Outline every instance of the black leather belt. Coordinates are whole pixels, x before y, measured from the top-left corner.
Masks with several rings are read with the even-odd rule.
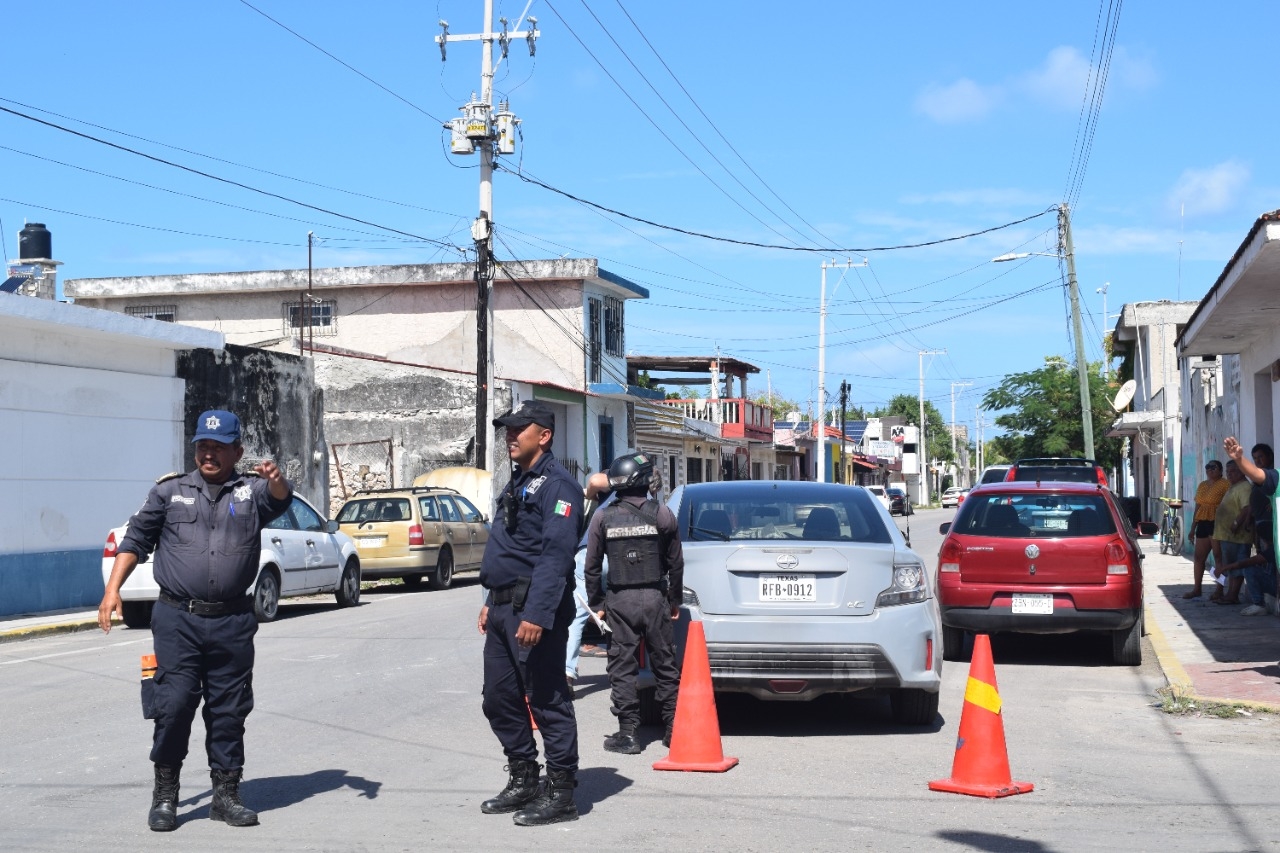
[[[196,615],[211,616],[245,613],[251,611],[253,606],[253,600],[251,596],[245,596],[229,601],[211,602],[189,599],[178,598],[161,591],[159,595],[159,601],[167,605]]]

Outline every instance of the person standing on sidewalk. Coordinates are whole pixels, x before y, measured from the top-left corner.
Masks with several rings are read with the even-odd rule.
[[[1208,556],[1212,550],[1216,511],[1230,485],[1223,477],[1222,463],[1212,460],[1205,465],[1206,479],[1198,485],[1195,497],[1195,508],[1192,527],[1187,538],[1194,543],[1193,574],[1194,589],[1184,594],[1183,599],[1199,598],[1202,593],[1202,581]]]
[[[1225,578],[1223,586],[1216,590],[1209,600],[1217,602],[1237,603],[1245,572],[1242,565],[1249,556],[1254,539],[1249,510],[1251,483],[1246,479],[1235,461],[1229,459],[1225,466],[1225,478],[1230,485],[1227,493],[1217,508],[1214,531],[1216,572]],[[1264,600],[1259,591],[1254,603],[1263,604]],[[1250,596],[1254,598],[1254,584],[1250,584]]]
[[[574,560],[583,508],[583,489],[550,452],[556,417],[548,405],[528,399],[516,410],[492,421],[495,427],[505,427],[509,455],[517,470],[499,499],[499,511],[483,556],[480,581],[489,592],[478,616],[478,631],[485,636],[483,659],[483,711],[508,760],[509,781],[502,791],[480,805],[484,814],[514,813],[513,822],[524,827],[578,819],[574,793],[578,763],[578,731],[571,690],[564,676],[569,627],[576,611],[573,595]],[[548,779],[540,785],[537,745],[530,720],[531,713],[543,737]]]
[[[1274,452],[1270,445],[1263,443],[1255,444],[1251,451],[1252,460],[1244,458],[1243,449],[1234,437],[1224,439],[1224,448],[1228,456],[1238,464],[1242,473],[1253,485],[1250,496],[1250,509],[1254,529],[1256,553],[1250,560],[1260,567],[1258,579],[1264,595],[1276,595],[1276,559],[1272,504],[1280,478],[1274,466]]]
[[[672,621],[678,618],[683,594],[683,555],[676,519],[670,510],[650,497],[651,488],[656,490],[653,458],[642,452],[620,456],[609,467],[609,483],[619,499],[596,514],[589,529],[585,566],[585,575],[590,607],[612,627],[607,666],[612,688],[612,712],[619,720],[619,731],[605,739],[604,748],[614,753],[637,754],[642,750],[635,734],[640,722],[640,705],[636,684],[639,667],[637,656],[639,643],[644,640],[648,662],[656,682],[656,699],[661,706],[665,724],[664,745],[669,745],[679,682],[679,670],[676,663]],[[606,555],[609,563],[608,592],[602,582],[602,567]]]
[[[238,417],[229,411],[211,410],[199,415],[194,438],[196,470],[185,475],[171,474],[158,480],[141,508],[130,518],[99,608],[98,621],[104,632],[110,632],[112,615],[122,611],[119,589],[140,560],[154,551],[154,578],[161,591],[151,619],[157,667],[149,703],[144,697],[144,716],[155,721],[151,759],[155,766],[155,785],[147,824],[154,832],[175,830],[180,770],[187,753],[194,714],[202,700],[213,792],[209,817],[237,827],[258,825],[258,815],[243,805],[238,792],[244,765],[244,723],[253,706],[252,674],[257,623],[249,590],[259,570],[261,529],[288,510],[293,489],[272,460],[256,465],[252,476],[234,470],[243,454]]]
[[[570,625],[566,651],[566,660],[565,671],[567,684],[572,688],[578,676],[578,659],[584,653],[590,656],[603,656],[604,652],[593,645],[589,647],[581,644],[586,622],[590,617],[590,611],[584,603],[587,598],[584,571],[584,561],[578,560],[575,553],[575,604],[577,608],[575,617]],[[584,493],[584,517],[589,519],[596,510],[597,505],[607,500],[610,494],[606,472],[596,472],[589,477]],[[585,547],[585,542],[580,540],[579,547]]]

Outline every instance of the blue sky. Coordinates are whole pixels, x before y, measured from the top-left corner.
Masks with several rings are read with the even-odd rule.
[[[1098,357],[1104,283],[1113,314],[1124,301],[1202,297],[1260,213],[1280,207],[1280,165],[1266,153],[1279,128],[1268,85],[1280,4],[1127,3],[1121,15],[1090,146],[1087,103],[1109,3],[703,3],[620,0],[535,0],[530,9],[542,34],[533,58],[516,42],[495,83],[522,121],[522,143],[505,164],[575,196],[656,223],[748,242],[806,247],[866,248],[926,242],[1003,225],[1073,200],[1073,233],[1091,357]],[[441,126],[479,85],[478,45],[451,43],[444,64],[433,38],[443,17],[454,34],[476,32],[483,18],[481,0],[352,4],[225,0],[126,6],[82,0],[46,0],[5,9],[11,47],[0,106],[252,187],[260,193],[195,175],[7,113],[0,113],[0,216],[8,258],[24,220],[48,223],[63,278],[306,267],[306,231],[316,231],[316,266],[439,261],[460,255],[431,241],[466,247],[477,206],[477,159],[447,155]],[[1002,377],[1071,350],[1063,286],[1053,257],[992,266],[991,257],[1013,251],[1055,252],[1053,214],[970,239],[920,249],[844,254],[755,248],[694,237],[605,214],[500,172],[494,190],[499,257],[586,256],[650,289],[651,300],[629,306],[627,350],[644,354],[727,354],[760,366],[750,391],[773,390],[804,405],[816,396],[820,262],[867,258],[869,267],[828,273],[827,386],[851,382],[853,402],[874,407],[897,393],[916,394],[919,349],[946,349],[928,363],[926,394],[947,417],[955,382],[958,421],[972,424],[977,399]],[[527,4],[505,0],[494,7],[514,24]],[[359,224],[266,195],[275,194],[374,224]]]

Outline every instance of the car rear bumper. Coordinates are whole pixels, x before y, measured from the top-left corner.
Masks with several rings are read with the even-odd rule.
[[[440,550],[440,546],[429,546],[422,549],[417,548],[409,553],[396,556],[386,557],[369,556],[367,552],[360,554],[361,570],[364,578],[398,577],[406,573],[425,572],[433,571],[436,567]]]
[[[986,608],[942,607],[943,625],[983,633],[1012,632],[1046,634],[1069,633],[1079,631],[1111,631],[1129,628],[1138,621],[1142,609],[1098,610],[1078,610],[1068,601],[1055,600],[1053,614],[1013,614],[1011,606],[996,605]]]
[[[703,622],[714,689],[719,691],[748,693],[762,699],[804,701],[829,693],[909,687],[934,692],[940,689],[941,667],[940,625],[933,602],[879,609],[867,617],[762,617],[705,615],[691,608],[691,616]],[[930,661],[928,643],[932,642],[932,657]]]

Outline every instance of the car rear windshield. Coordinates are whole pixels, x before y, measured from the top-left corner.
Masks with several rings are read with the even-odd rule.
[[[387,498],[376,498],[358,499],[350,501],[342,507],[337,518],[339,524],[373,522],[388,522],[412,520],[410,501],[405,498],[385,497]]]
[[[881,511],[866,491],[844,487],[815,488],[800,483],[745,490],[708,485],[690,489],[680,513],[681,538],[687,541],[793,540],[839,542],[891,543],[890,534],[880,516]]]
[[[984,472],[981,480],[981,484],[986,484],[1005,481],[1008,471],[1008,467],[1002,468],[991,468]]]
[[[1030,465],[1014,467],[1014,481],[1042,481],[1081,482],[1094,483],[1098,482],[1098,476],[1093,466],[1081,465]]]
[[[1106,498],[1100,494],[991,494],[971,493],[962,505],[960,513],[950,529],[955,533],[979,536],[1017,538],[1056,538],[1097,536],[1114,534],[1116,529]]]

